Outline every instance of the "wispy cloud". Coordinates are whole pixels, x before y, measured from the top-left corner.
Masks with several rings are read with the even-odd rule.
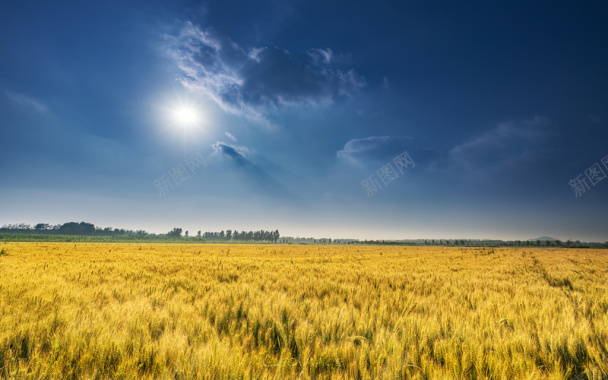
[[[449,151],[448,156],[452,163],[469,170],[490,166],[501,166],[525,156],[529,156],[532,150],[537,149],[543,138],[550,134],[550,121],[542,116],[520,122],[510,121],[499,124],[490,130],[455,147]]]
[[[317,107],[330,105],[339,98],[349,97],[359,92],[366,84],[365,78],[352,69],[338,69],[333,63],[337,60],[343,62],[345,56],[337,55],[330,49],[311,49],[302,54],[295,55],[287,50],[275,46],[261,47],[241,47],[229,38],[210,28],[204,29],[187,22],[178,36],[168,37],[169,51],[184,75],[179,79],[184,86],[190,89],[207,95],[212,99],[225,111],[242,115],[260,124],[271,125],[266,114],[285,106],[295,107],[308,106]]]
[[[45,113],[48,111],[48,107],[42,103],[26,95],[7,90],[5,90],[4,95],[14,104],[18,106],[28,108],[35,111],[39,113]]]
[[[390,83],[389,79],[387,77],[383,77],[382,83],[382,87],[386,90],[389,90],[391,86]]]
[[[357,139],[351,139],[345,144],[343,149],[337,152],[338,158],[355,165],[361,166],[365,163],[374,163],[385,160],[411,147],[411,138],[400,136],[369,136],[369,137]]]
[[[229,132],[225,132],[224,134],[234,142],[238,141],[237,140],[235,136]]]
[[[328,48],[322,49],[318,48],[316,49],[309,49],[308,54],[315,63],[319,65],[325,65],[331,63],[334,55],[332,49]]]

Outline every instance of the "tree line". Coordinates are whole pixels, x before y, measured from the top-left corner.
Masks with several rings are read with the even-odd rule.
[[[36,234],[49,235],[67,235],[90,236],[111,236],[134,235],[154,235],[142,230],[135,230],[121,229],[109,227],[104,228],[96,227],[94,224],[85,222],[69,222],[55,225],[45,223],[39,223],[33,226],[24,223],[18,224],[12,224],[5,225],[0,229],[0,233]]]
[[[120,229],[111,227],[101,228],[86,222],[70,222],[61,224],[52,225],[47,223],[39,223],[33,226],[24,223],[3,225],[0,229],[0,240],[9,241],[65,241],[70,236],[84,237],[80,241],[109,241],[113,240],[128,241],[171,241],[180,240],[184,242],[211,241],[242,242],[267,242],[287,244],[293,244],[376,245],[434,246],[479,247],[549,247],[572,248],[608,248],[608,242],[585,242],[568,240],[564,241],[554,239],[540,240],[514,240],[510,241],[496,240],[456,239],[429,239],[383,240],[335,239],[328,238],[281,237],[278,230],[270,231],[263,230],[253,231],[223,230],[219,232],[205,232],[199,231],[194,235],[190,235],[188,231],[177,228],[163,234],[150,233],[143,230]]]
[[[199,231],[195,236],[190,236],[187,230],[184,234],[182,228],[175,228],[165,234],[160,234],[150,233],[143,230],[137,230],[121,229],[109,227],[104,228],[96,227],[94,224],[85,222],[69,222],[61,224],[53,225],[46,223],[39,223],[33,226],[24,223],[4,225],[0,230],[0,234],[9,235],[50,235],[73,236],[108,237],[114,237],[156,240],[162,238],[207,241],[227,241],[250,242],[271,242],[276,243],[280,236],[279,230],[269,231],[264,230],[254,231],[223,230],[219,232],[203,232]]]
[[[411,246],[444,246],[467,247],[548,247],[571,248],[608,248],[608,242],[585,242],[569,240],[565,241],[557,240],[513,240],[509,241],[497,240],[457,239],[422,239],[400,240],[370,240],[348,239],[321,239],[297,237],[282,237],[279,242],[283,244],[299,244],[322,245],[328,244],[339,245],[376,245]]]
[[[195,237],[212,241],[243,241],[266,242],[271,242],[276,243],[280,236],[279,230],[271,231],[262,230],[256,231],[251,231],[225,230],[218,232],[206,232],[198,231]],[[187,230],[182,237],[183,230],[180,228],[175,228],[167,234],[176,238],[193,238],[193,236],[189,236],[189,232]]]

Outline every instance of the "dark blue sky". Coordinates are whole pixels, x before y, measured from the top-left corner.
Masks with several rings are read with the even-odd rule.
[[[388,239],[411,238],[481,238],[526,239],[547,235],[563,239],[608,241],[608,112],[608,7],[605,2],[465,2],[209,1],[56,2],[7,0],[0,5],[0,223],[89,221],[97,225],[165,232],[177,226],[190,231],[279,229],[283,235]],[[189,124],[179,118],[185,108],[196,114]]]

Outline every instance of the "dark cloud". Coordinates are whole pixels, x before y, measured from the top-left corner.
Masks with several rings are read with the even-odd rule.
[[[243,147],[230,145],[219,141],[212,145],[213,150],[231,159],[235,166],[243,176],[259,191],[270,197],[276,197],[286,199],[295,199],[296,197],[260,164],[254,162],[251,158],[246,157],[252,153],[247,148]]]
[[[240,153],[233,147],[229,145],[219,142],[216,143],[211,146],[217,151],[221,151],[224,154],[233,159],[238,163],[241,165],[244,165],[250,162]]]
[[[328,69],[327,63],[322,63],[318,66],[313,65],[308,56],[297,57],[292,55],[286,50],[275,47],[269,47],[257,55],[258,61],[250,61],[241,72],[244,80],[242,88],[245,101],[254,104],[264,104],[271,105],[307,103],[313,105],[331,101],[337,98],[354,94],[365,85],[365,80],[351,69],[346,72]]]
[[[284,106],[322,106],[331,104],[338,99],[351,96],[359,92],[366,84],[365,78],[352,69],[343,69],[336,66],[348,61],[343,55],[335,55],[331,49],[311,49],[304,53],[297,55],[278,47],[258,47],[246,49],[211,29],[203,30],[188,22],[178,37],[171,39],[172,43],[170,51],[185,75],[181,80],[186,87],[207,94],[226,111],[241,114],[259,122],[268,124],[264,112]]]

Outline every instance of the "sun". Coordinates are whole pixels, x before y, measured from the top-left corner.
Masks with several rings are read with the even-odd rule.
[[[177,108],[174,112],[174,116],[177,123],[183,126],[190,126],[194,124],[200,120],[198,114],[194,108],[185,106],[181,106],[183,107]]]

